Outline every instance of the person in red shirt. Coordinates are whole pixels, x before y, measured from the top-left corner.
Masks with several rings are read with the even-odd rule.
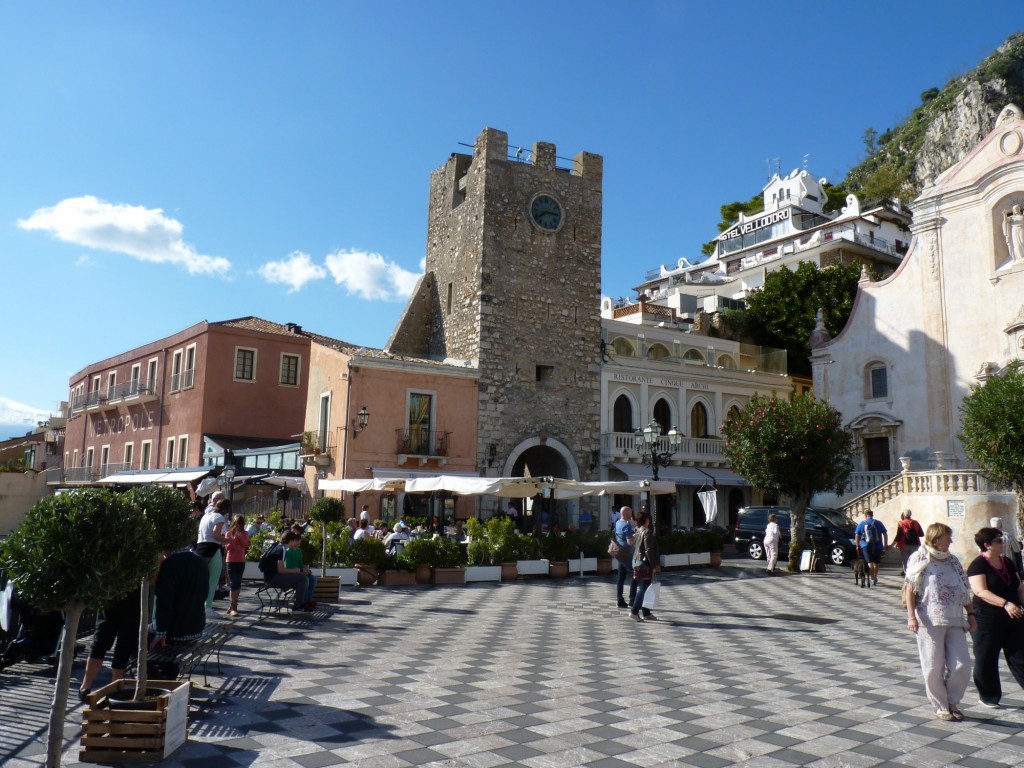
[[[901,519],[897,527],[894,542],[900,553],[902,566],[901,575],[905,576],[908,560],[921,546],[924,536],[924,532],[919,523],[912,519],[912,511],[908,509],[901,513]]]

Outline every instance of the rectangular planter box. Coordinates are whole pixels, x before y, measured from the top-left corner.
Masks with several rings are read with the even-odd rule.
[[[585,557],[581,559],[569,559],[569,575],[579,575],[581,571],[581,561],[582,563],[582,572],[597,572],[597,557]]]
[[[380,572],[377,583],[381,586],[412,586],[416,585],[416,576],[414,572],[408,571],[387,570]]]
[[[339,584],[346,586],[357,586],[357,569],[353,568],[340,568],[328,567],[326,570],[326,575],[331,576],[335,576],[339,578]],[[318,574],[318,571],[313,572]]]
[[[316,588],[312,599],[317,602],[334,602],[338,600],[339,596],[339,577],[335,576],[318,576]]]
[[[157,699],[155,710],[134,710],[111,708],[108,696],[125,689],[134,690],[135,680],[115,681],[91,694],[83,713],[80,760],[86,762],[159,762],[172,753],[186,741],[190,683],[186,681],[149,681],[150,686],[170,689],[170,693]]]
[[[244,580],[254,580],[263,581],[265,575],[258,569],[258,562],[246,561],[244,566],[243,577]]]
[[[546,558],[539,560],[521,560],[517,561],[518,576],[541,575],[547,576],[549,573],[549,562]]]
[[[705,552],[703,553],[691,553],[690,558],[690,565],[710,565],[711,561],[711,552]]]
[[[501,565],[497,566],[467,566],[465,569],[465,582],[501,581]]]
[[[465,569],[461,568],[433,568],[432,583],[436,585],[445,584],[461,584],[465,583]]]
[[[660,559],[661,567],[666,568],[681,567],[690,565],[691,561],[691,555],[688,553],[661,555]]]

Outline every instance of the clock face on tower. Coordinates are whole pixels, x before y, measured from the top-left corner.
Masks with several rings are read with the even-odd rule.
[[[548,232],[556,232],[562,225],[562,208],[560,204],[555,198],[548,194],[541,193],[534,196],[530,204],[530,212],[533,222],[542,230]]]

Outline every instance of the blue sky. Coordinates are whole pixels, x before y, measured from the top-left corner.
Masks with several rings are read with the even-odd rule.
[[[554,141],[562,158],[586,150],[605,155],[603,292],[627,296],[648,269],[699,254],[700,244],[715,234],[721,204],[757,194],[775,157],[784,173],[807,162],[812,174],[837,180],[863,156],[862,133],[869,125],[881,133],[911,112],[921,92],[973,67],[1017,29],[1020,5],[997,1],[969,13],[961,2],[779,4],[670,2],[381,2],[3,3],[0,7],[0,259],[7,328],[0,336],[0,438],[20,433],[66,397],[69,376],[86,365],[196,323],[254,314],[369,346],[383,345],[422,266],[429,173],[487,126],[507,131],[511,147]]]

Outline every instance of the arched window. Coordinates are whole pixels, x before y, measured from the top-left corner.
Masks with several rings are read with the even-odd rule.
[[[732,357],[724,354],[718,357],[717,365],[721,367],[727,369],[736,369],[737,367],[736,363]]]
[[[739,417],[741,413],[741,409],[735,404],[729,408],[729,418],[733,419]]]
[[[659,398],[656,402],[653,411],[653,418],[661,427],[663,435],[667,434],[670,430],[672,426],[672,418],[671,407],[665,399]]]
[[[685,362],[693,364],[705,364],[705,359],[704,355],[701,351],[694,349],[688,349],[685,353],[683,358]]]
[[[618,355],[630,357],[634,356],[634,347],[628,340],[623,337],[616,337],[612,342],[612,348],[614,353]]]
[[[633,425],[633,411],[632,404],[627,396],[623,394],[618,397],[615,401],[613,411],[613,431],[618,432],[633,432],[635,428]]]
[[[666,358],[670,356],[670,352],[664,345],[657,343],[650,345],[647,354],[648,359],[655,360]]]
[[[699,402],[692,407],[690,417],[690,437],[703,438],[708,436],[708,415],[707,410],[703,404]]]

